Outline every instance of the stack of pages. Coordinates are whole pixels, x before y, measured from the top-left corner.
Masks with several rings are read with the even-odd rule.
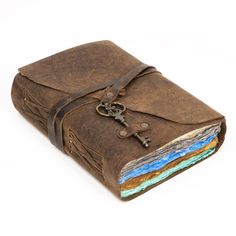
[[[184,135],[176,139],[162,147],[147,155],[134,161],[130,162],[123,168],[121,172],[119,181],[121,193],[121,197],[125,198],[132,195],[144,190],[149,187],[162,181],[179,171],[192,165],[207,157],[215,151],[216,146],[218,142],[218,135],[220,131],[220,123],[218,123],[195,130]]]

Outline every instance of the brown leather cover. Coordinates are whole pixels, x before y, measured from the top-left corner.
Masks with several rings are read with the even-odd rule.
[[[52,143],[76,160],[120,198],[120,188],[118,181],[120,172],[124,165],[153,151],[180,136],[195,129],[218,122],[222,122],[217,151],[223,142],[226,129],[224,116],[214,110],[166,78],[152,67],[146,65],[110,41],[101,41],[82,45],[59,53],[23,67],[19,71],[14,80],[12,88],[12,100],[17,110],[42,132],[49,137]],[[125,117],[130,126],[126,128],[112,118],[100,116],[95,110],[100,101],[119,102],[126,106]],[[133,135],[136,131],[152,139],[148,148],[141,145]],[[135,197],[155,186],[155,185],[126,199],[130,199]],[[139,124],[143,122],[147,123],[148,127],[141,128]],[[119,135],[124,133],[126,137]]]

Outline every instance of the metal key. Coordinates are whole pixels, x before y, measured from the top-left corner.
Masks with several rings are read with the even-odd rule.
[[[125,116],[121,114],[124,113],[126,109],[125,105],[122,104],[117,102],[115,102],[111,104],[106,104],[100,103],[96,108],[96,110],[100,115],[108,117],[112,117],[116,120],[120,122],[122,124],[127,127],[129,127],[128,123],[125,120]],[[139,140],[144,147],[148,147],[149,146],[149,142],[151,142],[151,139],[148,137],[144,137],[140,136],[137,132],[132,135]]]

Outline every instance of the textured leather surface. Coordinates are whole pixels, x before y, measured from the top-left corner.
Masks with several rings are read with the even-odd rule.
[[[226,129],[224,116],[214,110],[166,78],[159,72],[152,69],[148,73],[144,73],[121,86],[116,82],[143,63],[110,41],[99,41],[72,48],[21,68],[15,78],[12,87],[12,100],[17,110],[46,135],[49,133],[50,113],[55,105],[77,93],[84,92],[81,97],[70,102],[61,113],[61,117],[55,117],[60,125],[64,151],[71,156],[119,197],[120,189],[118,182],[120,172],[124,165],[151,152],[180,136],[195,129],[218,122],[222,122],[222,129],[218,139],[217,150],[223,142]],[[148,148],[144,148],[134,137],[121,138],[116,133],[125,127],[110,117],[103,117],[96,113],[96,107],[108,92],[112,84],[118,84],[119,90],[115,100],[126,106],[125,117],[128,123],[134,125],[144,122],[151,126],[146,130],[142,131],[142,135],[149,136],[152,140]],[[140,193],[128,198],[130,199],[139,195]]]

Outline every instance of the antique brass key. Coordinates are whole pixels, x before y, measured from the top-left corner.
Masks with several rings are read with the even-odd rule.
[[[127,127],[129,127],[129,124],[125,121],[125,117],[126,116],[122,115],[125,111],[126,109],[125,105],[122,104],[118,102],[113,102],[112,104],[108,104],[100,103],[96,108],[96,110],[100,115],[108,117],[112,117],[116,120],[120,122],[122,124]],[[151,142],[151,139],[148,137],[144,137],[140,136],[137,132],[133,134],[134,137],[138,139],[141,144],[145,147],[149,147],[149,142]]]

